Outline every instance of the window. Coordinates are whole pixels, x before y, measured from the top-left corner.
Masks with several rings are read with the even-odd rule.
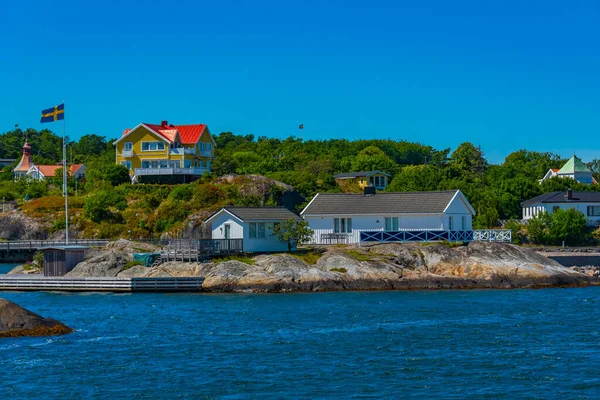
[[[587,209],[587,215],[590,216],[600,216],[600,206],[588,206]]]
[[[466,216],[462,216],[461,219],[461,229],[462,231],[466,231]]]
[[[132,169],[132,163],[129,161],[121,161],[121,165],[124,166],[130,170]]]
[[[266,224],[264,223],[249,223],[249,238],[265,238],[266,236]]]
[[[385,217],[385,231],[398,231],[399,229],[399,221],[398,217]]]
[[[168,161],[169,168],[180,168],[181,164],[180,160],[172,160]]]
[[[205,150],[210,151],[212,148],[212,143],[208,142],[210,143],[205,143]]]
[[[561,207],[558,206],[553,206],[553,212],[555,212]]]
[[[184,168],[191,168],[192,164],[191,160],[184,160]]]
[[[142,151],[161,151],[165,149],[165,143],[163,142],[142,142]]]
[[[200,163],[199,163],[201,168],[205,167],[204,166],[204,161],[200,161]]]
[[[334,233],[351,233],[352,231],[352,219],[350,218],[334,218]]]
[[[170,164],[171,163],[167,160],[142,160],[142,168],[168,168]],[[174,165],[176,165],[176,167],[180,167],[177,160]],[[173,166],[170,167],[173,168]]]
[[[124,145],[124,150],[127,151],[131,151],[132,149],[132,142],[125,142]]]
[[[453,216],[449,216],[448,223],[448,229],[449,231],[453,231],[454,230],[453,223]]]

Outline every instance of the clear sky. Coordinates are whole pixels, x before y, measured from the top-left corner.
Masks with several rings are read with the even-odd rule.
[[[66,101],[67,134],[75,139],[90,132],[111,138],[140,122],[207,123],[214,134],[223,131],[272,137],[295,135],[308,139],[335,138],[389,138],[416,141],[439,148],[454,147],[466,140],[481,146],[490,161],[499,163],[507,154],[520,148],[557,152],[566,158],[575,151],[586,161],[599,157],[598,136],[600,129],[600,2],[589,0],[504,1],[500,2],[431,0],[409,1],[246,0],[188,1],[67,0],[56,2],[23,0],[3,2],[0,18],[0,133],[12,129],[17,122],[20,127],[49,128],[61,133],[60,124],[39,124],[40,110]]]

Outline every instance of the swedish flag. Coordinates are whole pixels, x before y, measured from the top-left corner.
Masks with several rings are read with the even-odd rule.
[[[52,122],[65,119],[64,118],[64,104],[62,104],[48,109],[42,110],[41,123]]]

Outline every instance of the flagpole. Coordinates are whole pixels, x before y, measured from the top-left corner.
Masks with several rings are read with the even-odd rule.
[[[69,243],[69,229],[68,206],[68,196],[67,183],[66,146],[66,126],[65,128],[66,122],[65,114],[63,109],[63,189],[65,200],[65,244],[68,245]],[[65,103],[63,99],[63,108]]]

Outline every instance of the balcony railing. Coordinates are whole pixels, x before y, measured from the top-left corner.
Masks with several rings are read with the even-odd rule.
[[[202,157],[212,157],[213,155],[213,154],[212,150],[203,150],[196,152],[196,155]]]
[[[133,150],[123,150],[122,153],[122,157],[133,157],[135,154]]]
[[[135,168],[135,175],[140,176],[170,175],[192,175],[197,176],[202,175],[206,172],[210,172],[210,169],[206,168]]]
[[[181,147],[183,148],[170,148],[170,154],[175,155],[180,155],[184,154],[189,155],[194,155],[197,153],[195,149],[193,148],[185,148]]]

